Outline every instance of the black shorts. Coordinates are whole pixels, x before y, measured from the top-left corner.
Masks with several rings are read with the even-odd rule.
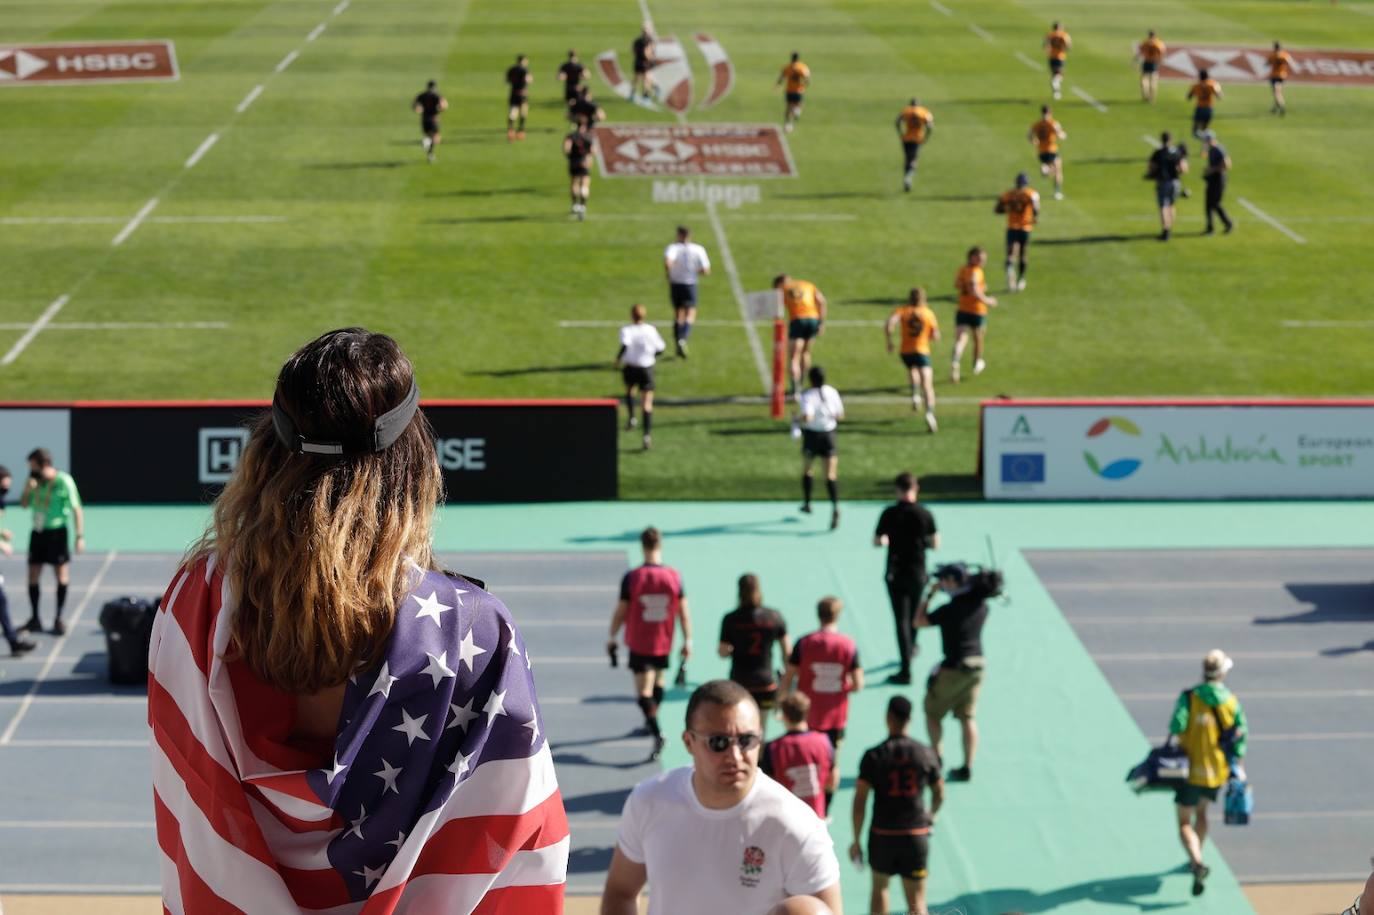
[[[427,136],[432,136],[437,135],[440,131],[439,123],[437,118],[422,118],[421,126],[423,133]]]
[[[646,74],[651,68],[650,61],[646,58],[635,58],[633,66],[633,70],[636,75]]]
[[[786,95],[786,100],[789,105],[801,105],[804,99],[803,93],[788,92]]]
[[[652,392],[655,387],[654,374],[652,366],[643,367],[627,365],[622,367],[622,377],[626,387],[637,387],[643,392]]]
[[[1056,74],[1061,73],[1066,62],[1062,59],[1057,59],[1051,58],[1048,62],[1051,73]]]
[[[509,107],[519,107],[528,103],[528,93],[511,93],[508,100]]]
[[[843,727],[838,728],[828,729],[824,732],[830,741],[833,748],[837,748],[846,736],[846,729]]]
[[[926,877],[929,849],[929,838],[924,835],[880,835],[870,832],[868,855],[870,867],[879,874],[894,875],[909,879],[922,879]]]
[[[568,173],[571,178],[589,177],[590,173],[589,167],[585,161],[581,162],[574,162],[570,161],[568,167]]]
[[[653,670],[666,670],[669,665],[669,655],[649,655],[641,654],[631,651],[629,655],[628,666],[630,671],[637,673]]]
[[[1185,784],[1175,788],[1175,805],[1185,807],[1196,807],[1204,798],[1210,802],[1217,802],[1220,791],[1220,787],[1209,788],[1190,784]]]
[[[956,326],[966,326],[972,328],[982,328],[986,323],[986,315],[982,315],[963,311],[956,311],[955,322]]]
[[[1149,61],[1144,61],[1141,65],[1141,72],[1144,74],[1152,74],[1157,72],[1158,67],[1157,63]]]
[[[1024,229],[1012,229],[1008,228],[1005,237],[1008,248],[1015,243],[1020,243],[1023,253],[1028,246],[1030,239],[1030,230]]]
[[[1271,86],[1283,84],[1286,80],[1286,77],[1270,77],[1269,82]]]
[[[835,431],[819,431],[802,429],[802,452],[804,456],[827,458],[837,455],[837,443]]]
[[[1054,163],[1059,158],[1059,154],[1056,152],[1041,152],[1037,155],[1041,164],[1049,165]]]
[[[1193,118],[1194,125],[1205,126],[1210,123],[1213,115],[1213,109],[1210,107],[1203,107],[1199,106],[1195,110]]]
[[[697,287],[695,283],[670,283],[670,299],[674,308],[690,308],[697,306]]]
[[[917,353],[903,353],[901,356],[902,362],[909,368],[931,367],[931,359],[929,354]]]
[[[69,563],[71,559],[68,528],[64,526],[60,528],[31,532],[28,557],[28,566],[50,565],[59,566]]]
[[[772,687],[764,689],[750,689],[749,691],[758,705],[761,711],[768,712],[776,707],[778,698],[778,687],[775,683]]]
[[[908,164],[914,162],[918,156],[921,143],[914,141],[903,140],[903,147],[905,159]]]

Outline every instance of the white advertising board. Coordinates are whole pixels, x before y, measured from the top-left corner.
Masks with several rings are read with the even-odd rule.
[[[55,464],[59,469],[69,469],[71,465],[70,432],[70,410],[63,408],[48,409],[0,409],[0,464],[9,469],[14,478],[11,493],[7,498],[12,502],[16,501],[25,478],[28,474],[27,455],[37,448],[46,448],[52,453]]]
[[[982,467],[985,498],[998,500],[1109,499],[1374,498],[1374,401],[1205,402],[1027,401],[985,402],[982,412]]]

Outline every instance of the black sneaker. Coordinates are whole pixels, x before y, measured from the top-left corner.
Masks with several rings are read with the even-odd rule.
[[[43,627],[38,617],[34,615],[22,626],[18,628],[22,632],[39,633],[43,632]]]
[[[27,639],[21,637],[10,644],[12,657],[18,657],[36,649],[37,643],[31,640]]]
[[[838,528],[840,520],[840,512],[834,509],[829,529],[834,530]]]
[[[64,636],[67,632],[66,626],[60,619],[56,619],[51,630],[51,634],[55,636]]]
[[[1224,234],[1229,234],[1233,231],[1235,226],[1234,222],[1226,223],[1224,230]]]
[[[958,767],[960,768],[951,769],[946,780],[954,782],[967,782],[971,781],[971,772],[968,766]]]
[[[909,673],[896,673],[889,676],[886,680],[887,684],[900,685],[907,685],[911,684],[912,680]]]
[[[810,503],[804,503],[799,509],[800,512],[808,514],[812,513],[812,509]]]
[[[666,742],[664,737],[658,735],[654,737],[653,748],[650,755],[650,760],[655,761],[659,760]]]
[[[1196,865],[1192,867],[1193,874],[1192,895],[1197,896],[1202,895],[1205,889],[1204,882],[1210,872],[1209,868],[1204,865]]]

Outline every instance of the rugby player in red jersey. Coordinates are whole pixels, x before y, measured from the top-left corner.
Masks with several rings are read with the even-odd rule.
[[[779,708],[786,727],[785,734],[765,745],[760,756],[760,769],[811,806],[821,818],[825,819],[828,801],[838,781],[835,749],[826,735],[810,729],[807,723],[811,702],[804,693],[797,692],[782,698]]]

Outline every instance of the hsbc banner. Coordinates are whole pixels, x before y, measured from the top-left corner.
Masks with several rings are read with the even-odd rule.
[[[0,86],[46,85],[85,82],[171,81],[180,78],[173,43],[166,41],[0,45]]]
[[[256,402],[216,404],[103,404],[0,408],[0,442],[16,444],[17,454],[43,445],[53,450],[57,465],[72,472],[87,503],[204,503],[216,497],[238,462],[251,425],[269,405]],[[618,498],[616,402],[594,401],[509,401],[435,402],[422,405],[437,437],[436,448],[450,502],[520,502],[606,500]],[[26,473],[21,459],[10,470]]]
[[[1161,64],[1160,73],[1164,78],[1194,81],[1201,69],[1208,69],[1210,77],[1224,84],[1228,82],[1267,82],[1270,70],[1267,62],[1271,48],[1186,45],[1169,48]],[[1304,50],[1286,49],[1292,59],[1291,72],[1287,78],[1289,82],[1353,86],[1374,86],[1374,52],[1350,50]]]
[[[1001,500],[1076,499],[1374,498],[1374,401],[1205,402],[1027,401],[984,402],[982,410],[982,472],[985,498]]]
[[[595,127],[597,143],[596,153],[601,173],[607,177],[643,177],[694,176],[724,178],[795,178],[797,173],[784,136],[777,125],[725,124],[680,124],[676,125],[624,124]]]

